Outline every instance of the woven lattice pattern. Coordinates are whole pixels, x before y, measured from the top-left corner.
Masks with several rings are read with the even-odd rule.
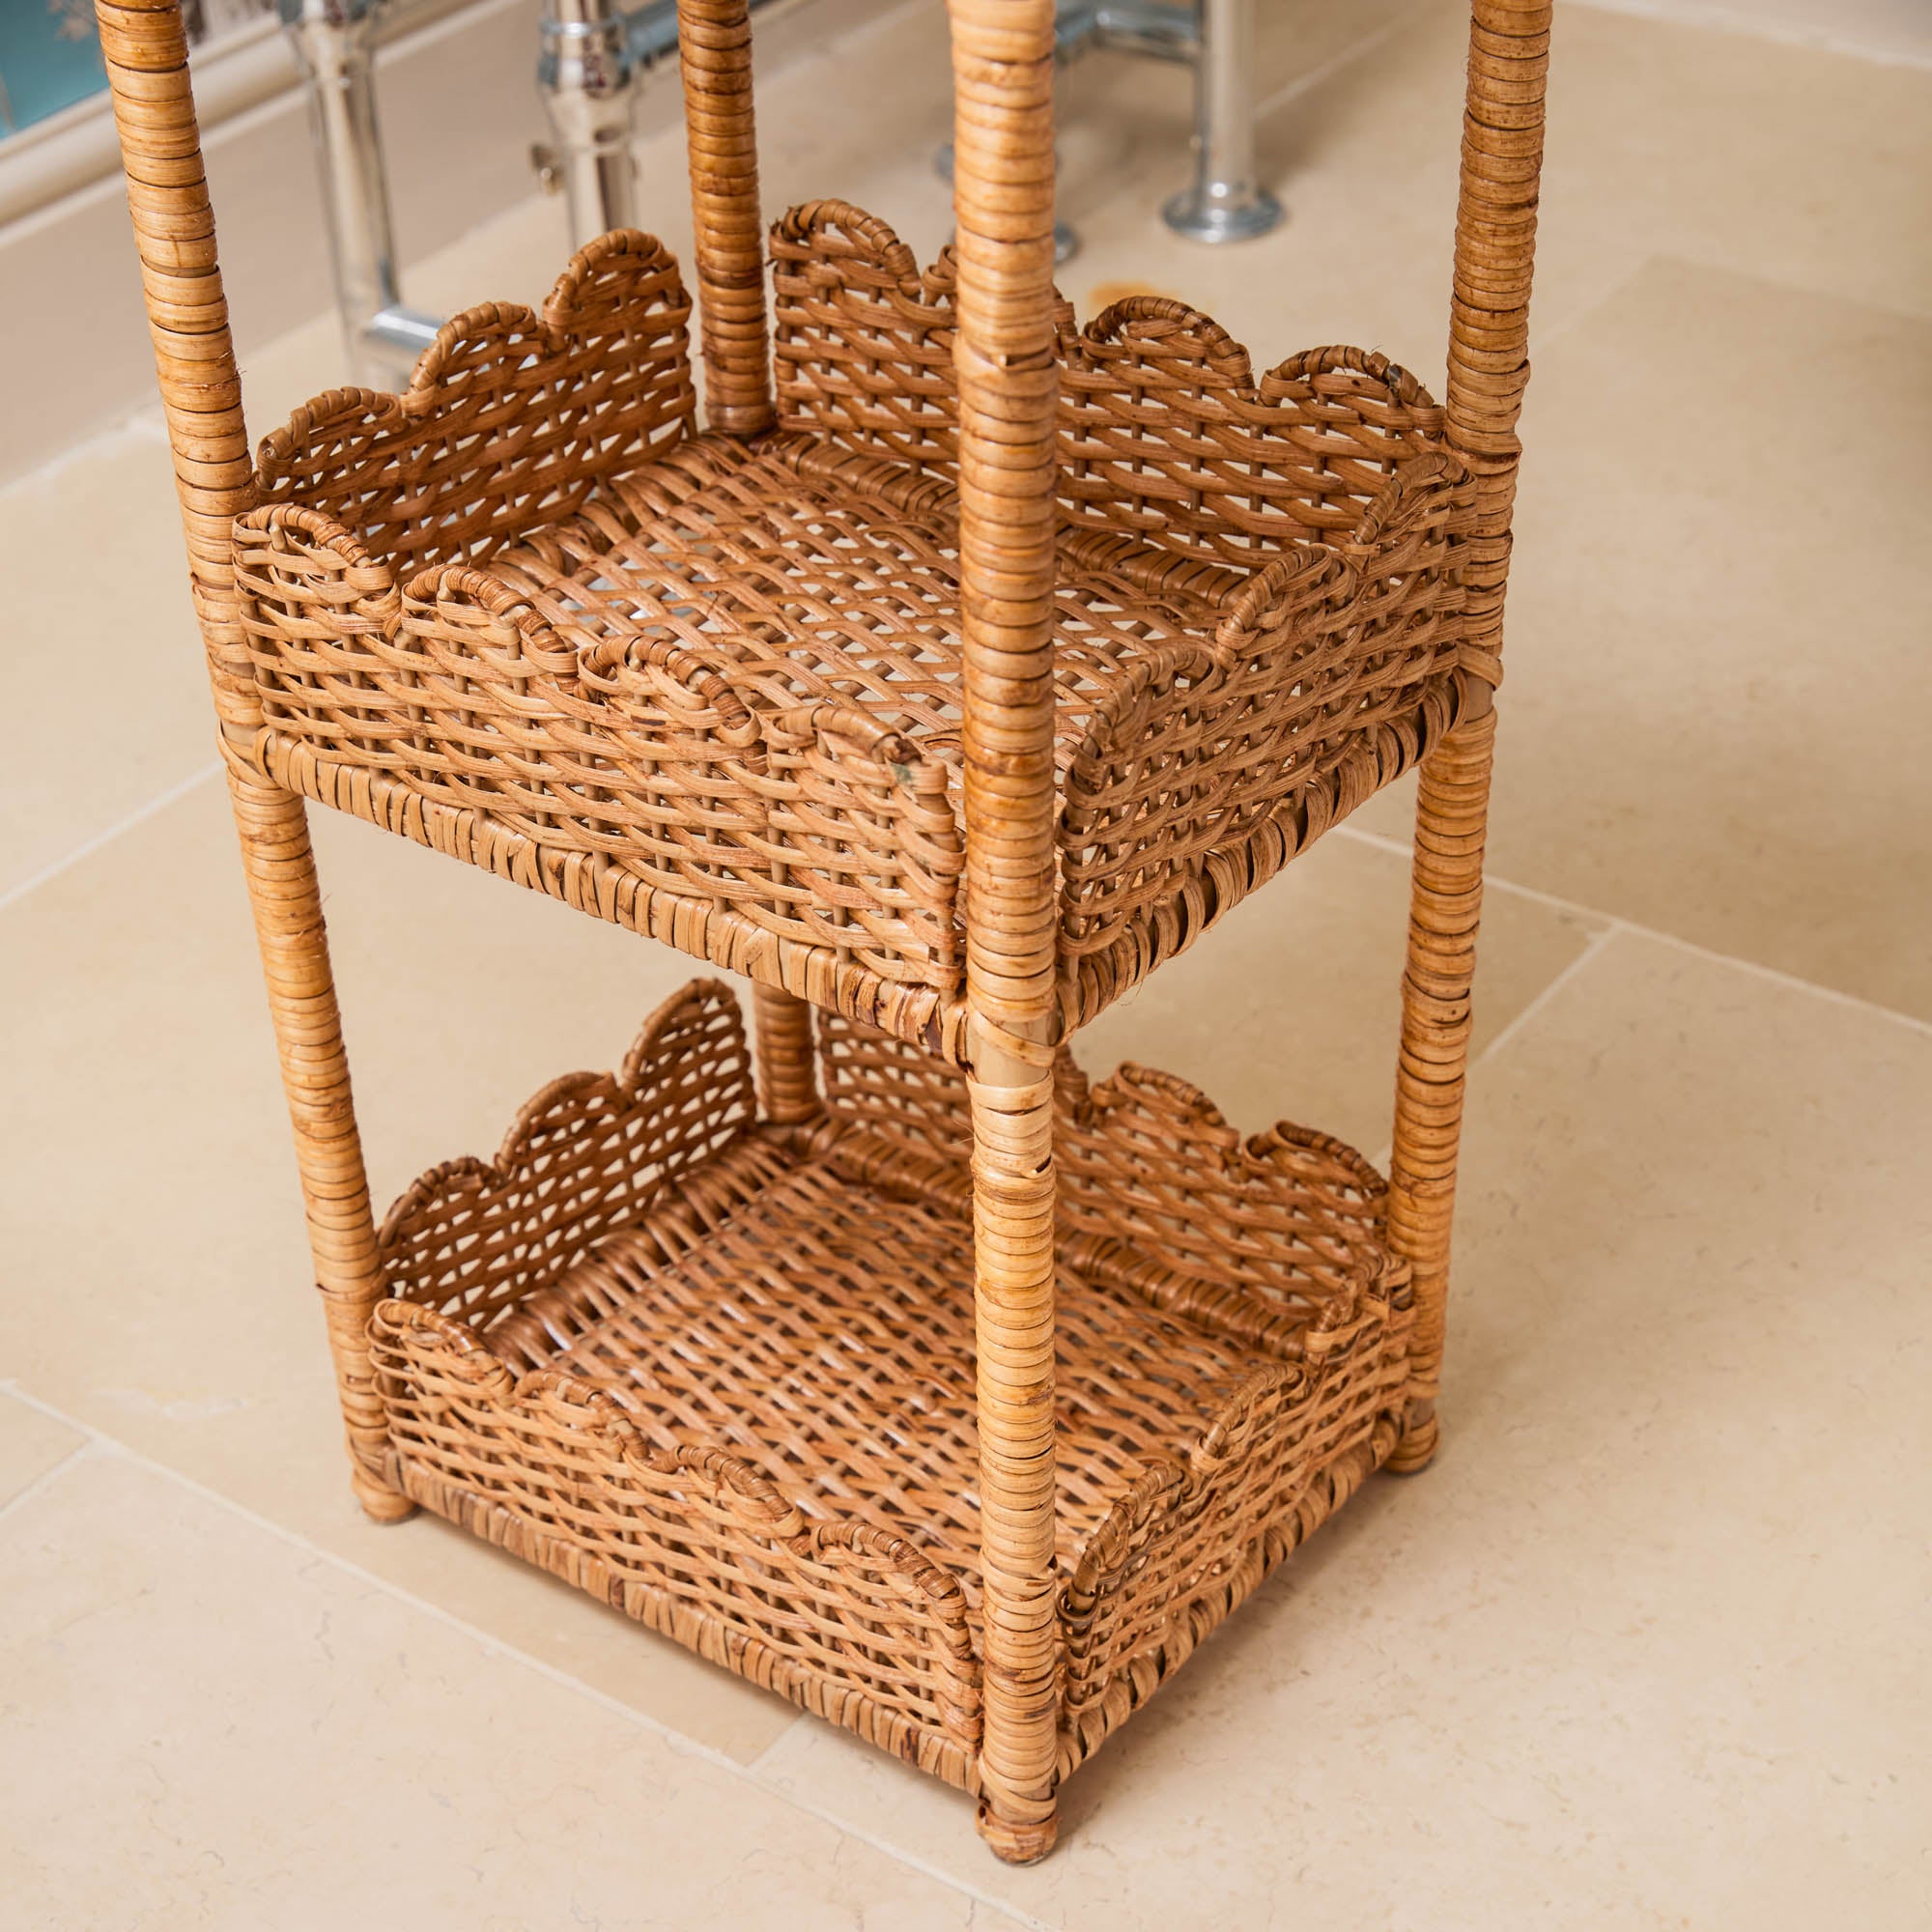
[[[494,1163],[467,1157],[433,1169],[393,1206],[380,1236],[391,1279],[408,1282],[414,1298],[483,1325],[582,1259],[604,1236],[635,1225],[669,1185],[696,1186],[692,1172],[738,1141],[756,1117],[751,1061],[735,1006],[702,981],[661,1009],[617,1073],[566,1075],[530,1099]]]
[[[557,891],[566,863],[583,857],[677,902],[719,907],[767,950],[809,948],[873,983],[958,999],[963,970],[962,608],[951,268],[920,272],[884,224],[839,203],[796,209],[774,233],[779,431],[759,438],[692,437],[685,299],[674,264],[646,237],[611,236],[573,263],[541,318],[493,305],[449,324],[405,399],[342,392],[312,405],[263,445],[261,508],[238,524],[237,575],[265,724],[260,755],[287,782],[428,838],[425,807],[532,843],[531,882]],[[1081,334],[1062,322],[1064,552],[1052,599],[1063,1006],[1085,1018],[1439,738],[1454,710],[1460,632],[1456,558],[1467,491],[1439,445],[1440,412],[1385,360],[1324,350],[1250,384],[1245,355],[1208,321],[1174,303],[1124,304]]]
[[[977,1738],[980,1576],[967,1124],[959,1076],[868,1030],[830,1025],[823,1045],[830,1109],[789,1140],[753,1130],[737,1007],[721,984],[698,982],[660,1010],[618,1076],[559,1081],[531,1103],[494,1164],[457,1163],[427,1176],[393,1209],[383,1235],[394,1298],[378,1313],[376,1354],[402,1482],[409,1493],[507,1539],[715,1658],[756,1657],[753,1674],[964,1783]],[[1202,1097],[1179,1082],[1133,1070],[1089,1092],[1069,1078],[1056,1371],[1066,1764],[1089,1752],[1390,1445],[1406,1374],[1406,1279],[1378,1244],[1379,1182],[1347,1149],[1280,1132],[1243,1148]],[[1181,1228],[1181,1191],[1201,1185],[1207,1207]],[[1215,1209],[1229,1214],[1229,1253],[1209,1245]],[[1269,1314],[1263,1342],[1226,1319]]]
[[[1313,1334],[1343,1329],[1359,1317],[1365,1296],[1406,1306],[1407,1269],[1380,1244],[1386,1183],[1359,1154],[1332,1137],[1283,1122],[1244,1141],[1198,1089],[1174,1075],[1129,1064],[1092,1085],[1065,1048],[1055,1062],[1055,1135],[1061,1252],[1083,1271],[1132,1284],[1137,1294],[1251,1347],[1298,1360]],[[962,1082],[943,1065],[905,1050],[876,1030],[832,1017],[819,1026],[826,1098],[842,1161],[906,1180],[915,1172],[929,1173],[932,1189],[958,1188],[972,1129]]]

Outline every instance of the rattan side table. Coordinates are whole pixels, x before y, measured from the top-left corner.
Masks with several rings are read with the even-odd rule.
[[[280,1053],[358,1499],[385,1521],[425,1505],[978,1797],[983,1834],[1012,1861],[1051,1848],[1058,1787],[1373,1469],[1418,1469],[1433,1453],[1541,151],[1549,6],[1473,0],[1447,404],[1381,355],[1324,348],[1255,376],[1245,350],[1183,303],[1136,298],[1080,327],[1053,290],[1052,0],[953,0],[957,242],[923,269],[882,220],[839,201],[803,202],[762,232],[746,0],[684,0],[680,20],[705,406],[699,429],[683,271],[648,235],[616,230],[574,257],[542,312],[488,303],[445,325],[403,397],[341,389],[308,403],[249,460],[176,0],[98,0],[199,612]],[[362,1166],[305,817],[308,801],[342,810],[751,979],[753,1038],[727,985],[702,979],[659,1009],[616,1073],[566,1076],[531,1099],[497,1154],[426,1174],[377,1225]],[[1090,1086],[1065,1041],[1378,788],[1417,762],[1422,775],[1390,1178],[1322,1133],[1285,1125],[1243,1142],[1184,1080],[1132,1066]]]

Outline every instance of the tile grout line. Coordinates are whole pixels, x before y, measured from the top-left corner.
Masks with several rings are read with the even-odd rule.
[[[1616,922],[1620,929],[1630,934],[1644,937],[1704,960],[1730,968],[1786,989],[1808,995],[1839,1007],[1891,1022],[1922,1036],[1932,1037],[1932,1021],[1902,1012],[1867,998],[1815,982],[1760,962],[1723,952],[1691,940],[1620,920]]]
[[[1571,916],[1598,923],[1606,930],[1643,938],[1799,992],[1891,1022],[1932,1037],[1932,1021],[1900,1011],[1864,997],[1826,985],[1740,955],[1728,953],[1670,932],[1487,871],[1484,888],[1506,893]],[[2,912],[181,799],[222,768],[217,758],[141,806],[37,873],[0,895]],[[1345,822],[1333,829],[1337,836],[1407,860],[1413,855],[1410,843]],[[1501,1036],[1484,1049],[1485,1055],[1499,1043]]]
[[[0,508],[4,508],[13,497],[40,492],[74,465],[115,455],[120,447],[130,442],[150,443],[167,439],[165,424],[157,403],[142,406],[122,418],[104,424],[57,450],[28,469],[6,477],[0,484]]]
[[[745,1770],[763,1784],[766,1776],[764,1769],[767,1762],[803,1723],[810,1721],[810,1714],[801,1712],[746,1764]]]
[[[1532,999],[1466,1062],[1465,1074],[1471,1076],[1520,1032],[1557,994],[1575,977],[1623,929],[1620,922],[1611,921],[1591,936],[1579,952],[1542,986]],[[1393,1158],[1393,1143],[1385,1143],[1371,1164],[1386,1176]]]
[[[204,765],[21,882],[0,894],[0,911],[4,911],[103,848],[124,834],[149,820],[221,770],[221,761],[217,758]]]
[[[780,1786],[721,1750],[679,1732],[664,1720],[626,1703],[556,1665],[466,1621],[461,1615],[386,1578],[295,1529],[272,1519],[35,1395],[11,1378],[0,1382],[0,1392],[82,1434],[87,1439],[0,1509],[0,1517],[89,1456],[128,1462],[191,1493],[298,1549],[472,1640],[489,1656],[516,1663],[660,1739],[670,1748],[746,1781],[778,1802],[828,1825],[908,1868],[1036,1932],[1062,1932],[1015,1906]],[[751,1763],[757,1764],[804,1719],[801,1713]]]
[[[1540,1014],[1572,979],[1578,975],[1624,929],[1619,922],[1612,921],[1591,936],[1581,951],[1538,991],[1468,1062],[1468,1070],[1471,1074],[1496,1055]]]
[[[78,1462],[92,1457],[97,1452],[98,1440],[90,1431],[78,1444],[65,1452],[55,1463],[32,1479],[19,1491],[0,1504],[0,1522],[4,1520],[16,1510],[48,1490],[58,1478]],[[9,1385],[4,1385],[8,1394],[15,1396],[26,1406],[31,1406],[70,1427],[75,1426],[70,1418],[58,1414]]]
[[[1625,923],[1618,915],[1606,913],[1536,888],[1520,885],[1499,876],[1486,868],[1483,882],[1486,890],[1492,887],[1545,904],[1555,910],[1595,920]],[[1344,821],[1332,829],[1335,836],[1375,847],[1408,862],[1413,858],[1412,841],[1399,838]],[[1632,926],[1632,930],[1646,931],[1643,927]]]
[[[1746,957],[1725,952],[1682,936],[1486,871],[1484,886],[1579,918],[1599,923],[1610,930],[1650,941],[1817,998],[1891,1022],[1917,1033],[1932,1037],[1932,1021]],[[1409,843],[1345,823],[1334,828],[1334,836],[1361,842],[1408,861],[1413,853]]]

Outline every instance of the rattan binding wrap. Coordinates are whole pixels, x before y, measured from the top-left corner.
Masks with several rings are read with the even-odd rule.
[[[1140,298],[1078,326],[1053,290],[1053,0],[952,0],[956,243],[923,270],[880,220],[836,200],[801,203],[761,238],[747,0],[680,0],[680,44],[696,242],[690,276],[647,235],[611,234],[576,256],[542,313],[492,304],[448,324],[402,398],[351,389],[316,399],[249,460],[176,0],[97,0],[194,583],[358,1497],[384,1520],[429,1504],[699,1650],[978,1794],[987,1840],[1009,1860],[1052,1846],[1059,1784],[1374,1466],[1419,1468],[1433,1454],[1541,157],[1549,6],[1473,0],[1447,393],[1440,407],[1383,356],[1323,348],[1256,376],[1244,350],[1184,304]],[[439,1169],[373,1226],[303,803],[319,800],[753,980],[755,1044],[721,988],[700,982],[660,1013],[618,1076],[560,1082],[532,1103],[497,1162]],[[1390,1183],[1322,1135],[1289,1127],[1242,1144],[1185,1082],[1130,1068],[1090,1090],[1063,1042],[1405,768],[1422,768]],[[693,297],[707,403],[700,427],[692,370]]]

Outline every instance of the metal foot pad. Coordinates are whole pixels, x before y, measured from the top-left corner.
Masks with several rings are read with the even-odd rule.
[[[1251,187],[1235,194],[1214,193],[1197,185],[1172,196],[1163,207],[1163,218],[1169,228],[1185,238],[1214,244],[1250,240],[1271,232],[1285,220],[1285,212],[1279,201],[1264,187]]]

